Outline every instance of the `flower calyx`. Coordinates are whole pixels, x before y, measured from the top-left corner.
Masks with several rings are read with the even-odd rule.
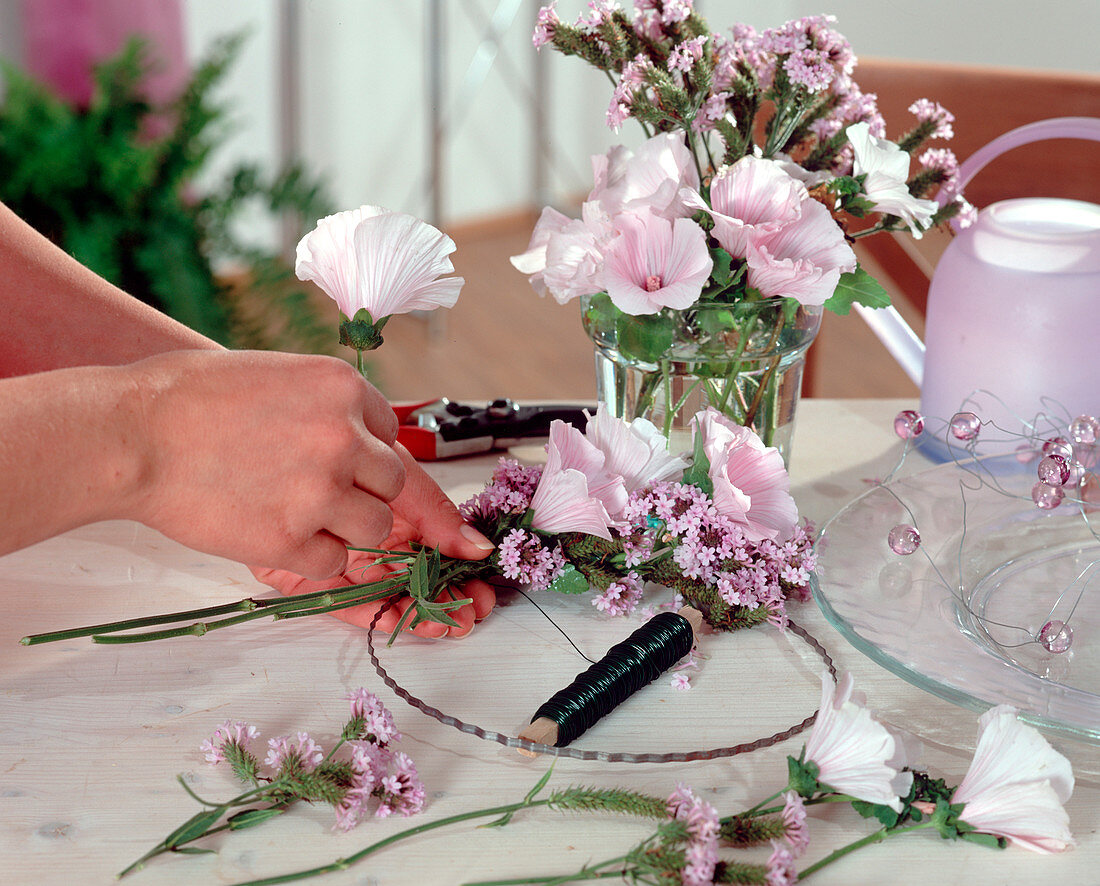
[[[365,308],[357,311],[353,318],[349,319],[344,316],[340,325],[340,343],[361,352],[377,349],[383,343],[382,330],[390,318],[389,314],[376,321],[371,316]]]

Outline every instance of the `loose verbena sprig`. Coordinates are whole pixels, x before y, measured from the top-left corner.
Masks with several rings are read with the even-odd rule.
[[[199,746],[210,764],[227,764],[248,789],[227,801],[215,802],[200,798],[181,775],[178,779],[187,794],[205,807],[120,873],[121,877],[143,868],[149,860],[164,853],[203,854],[215,851],[191,845],[215,833],[251,828],[285,813],[299,801],[329,803],[335,810],[334,830],[347,831],[355,827],[372,809],[376,818],[392,815],[410,816],[422,810],[426,794],[412,759],[392,746],[402,738],[389,711],[375,694],[360,687],[349,696],[350,716],[332,750],[327,753],[305,732],[268,739],[266,756],[261,763],[255,744],[260,735],[256,728],[240,721],[227,721]]]

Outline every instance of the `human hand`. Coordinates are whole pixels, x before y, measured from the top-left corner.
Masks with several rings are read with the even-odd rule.
[[[462,520],[455,506],[405,449],[398,444],[395,449],[405,466],[407,480],[401,493],[391,504],[393,515],[393,531],[378,547],[389,550],[409,550],[409,542],[417,542],[440,550],[446,556],[472,560],[484,559],[493,549],[492,543]],[[284,570],[252,568],[258,579],[287,595],[292,595],[352,585],[384,578],[392,571],[388,566],[374,564],[374,555],[351,551],[347,568],[338,581],[312,581]],[[495,590],[484,581],[473,580],[452,591],[454,599],[469,598],[472,602],[447,613],[459,624],[457,628],[433,622],[423,622],[411,631],[418,636],[435,638],[444,636],[459,637],[467,635],[476,623],[487,616],[495,604]],[[332,612],[334,616],[358,626],[369,628],[378,611],[388,603],[380,602]],[[392,603],[376,625],[378,629],[389,632],[395,628],[412,601],[407,597]]]
[[[398,423],[387,401],[346,362],[333,358],[260,352],[180,351],[152,357],[132,365],[138,442],[144,441],[140,480],[127,514],[193,548],[244,562],[290,571],[312,579],[326,579],[343,573],[348,561],[346,546],[373,547],[387,540],[394,529],[391,507],[405,483],[406,465],[394,449]]]

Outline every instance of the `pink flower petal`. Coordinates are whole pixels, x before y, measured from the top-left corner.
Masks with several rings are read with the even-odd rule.
[[[630,315],[653,314],[665,306],[680,310],[690,306],[698,299],[713,267],[703,230],[690,219],[667,220],[647,209],[634,213],[627,213],[616,219],[621,234],[610,243],[606,255],[604,278],[607,293],[617,308]]]
[[[791,297],[806,305],[821,305],[833,294],[842,272],[854,271],[857,264],[855,255],[829,211],[817,201],[808,200],[803,203],[801,217],[773,233],[749,244],[747,254],[748,282],[767,296]]]
[[[793,178],[774,161],[749,155],[721,171],[712,181],[710,193],[711,207],[706,206],[700,195],[685,195],[689,206],[710,212],[715,224],[712,234],[733,257],[740,258],[747,256],[749,246],[761,238],[775,233],[787,224],[798,220],[803,202],[809,199],[804,185]]]

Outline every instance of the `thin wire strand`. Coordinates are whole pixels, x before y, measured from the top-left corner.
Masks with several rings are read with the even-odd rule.
[[[551,746],[513,737],[469,723],[441,711],[408,692],[391,677],[379,661],[373,642],[373,633],[378,621],[388,608],[389,604],[379,609],[372,622],[367,635],[367,646],[370,658],[376,672],[386,685],[407,703],[441,723],[464,733],[508,747],[545,755],[589,761],[637,763],[676,763],[718,759],[748,753],[778,744],[801,733],[815,721],[818,711],[785,730],[752,742],[706,750],[664,753],[645,753],[615,752]],[[788,621],[788,629],[803,640],[820,656],[835,681],[837,674],[833,660],[820,642],[804,628],[792,621]]]

